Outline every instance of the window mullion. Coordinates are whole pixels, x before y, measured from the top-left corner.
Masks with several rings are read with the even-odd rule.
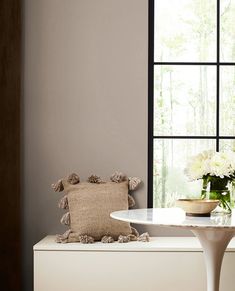
[[[154,65],[153,67],[154,59],[154,0],[149,0],[148,15],[149,19],[148,29],[148,44],[149,48],[148,53],[148,63],[149,61],[148,68],[148,104],[148,115],[149,113],[148,122],[148,197],[147,206],[150,208],[154,207],[153,206],[153,151],[153,144],[154,140],[153,135],[154,111],[154,75]]]

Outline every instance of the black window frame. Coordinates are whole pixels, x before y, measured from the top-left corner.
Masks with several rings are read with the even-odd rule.
[[[153,205],[153,144],[155,139],[212,139],[216,140],[216,151],[219,151],[219,141],[222,139],[235,139],[235,136],[221,136],[219,131],[220,123],[219,125],[220,119],[220,66],[235,66],[235,62],[221,62],[220,59],[220,0],[216,0],[217,11],[216,12],[216,37],[216,62],[154,62],[154,25],[155,17],[154,13],[155,3],[159,0],[149,0],[148,6],[148,193],[147,206],[152,209]],[[154,135],[154,67],[162,65],[175,65],[179,66],[184,65],[193,65],[198,66],[203,65],[216,67],[216,134],[213,136],[170,136]]]

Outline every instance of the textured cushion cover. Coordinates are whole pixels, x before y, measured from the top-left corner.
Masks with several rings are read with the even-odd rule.
[[[129,223],[115,220],[110,217],[110,212],[121,210],[128,210],[128,181],[124,181],[119,183],[111,182],[107,182],[99,184],[94,184],[86,182],[82,182],[75,185],[70,184],[66,181],[63,181],[64,190],[68,196],[68,203],[70,215],[70,229],[80,235],[87,235],[91,236],[96,240],[100,240],[105,235],[109,235],[116,239],[117,239],[119,235],[129,235],[131,232],[131,228]]]

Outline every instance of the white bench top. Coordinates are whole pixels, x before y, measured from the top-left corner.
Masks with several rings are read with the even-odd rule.
[[[197,238],[193,237],[151,237],[150,242],[147,243],[143,242],[135,242],[121,243],[113,242],[115,243],[106,244],[99,242],[92,244],[71,243],[63,244],[55,242],[55,236],[51,235],[47,236],[36,244],[33,246],[34,251],[89,251],[116,252],[121,251],[136,252],[196,252],[203,252],[199,242]],[[233,238],[230,243],[226,251],[229,252],[235,252],[235,238]]]

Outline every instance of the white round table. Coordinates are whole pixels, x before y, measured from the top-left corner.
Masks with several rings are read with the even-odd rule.
[[[199,240],[202,246],[206,263],[207,277],[207,291],[219,291],[220,272],[224,253],[230,241],[235,234],[235,212],[230,215],[220,214],[213,214],[209,217],[200,217],[186,216],[184,211],[179,208],[155,208],[153,209],[139,209],[118,211],[111,213],[111,217],[118,220],[130,222],[138,224],[154,225],[167,227],[171,227],[191,230]]]

